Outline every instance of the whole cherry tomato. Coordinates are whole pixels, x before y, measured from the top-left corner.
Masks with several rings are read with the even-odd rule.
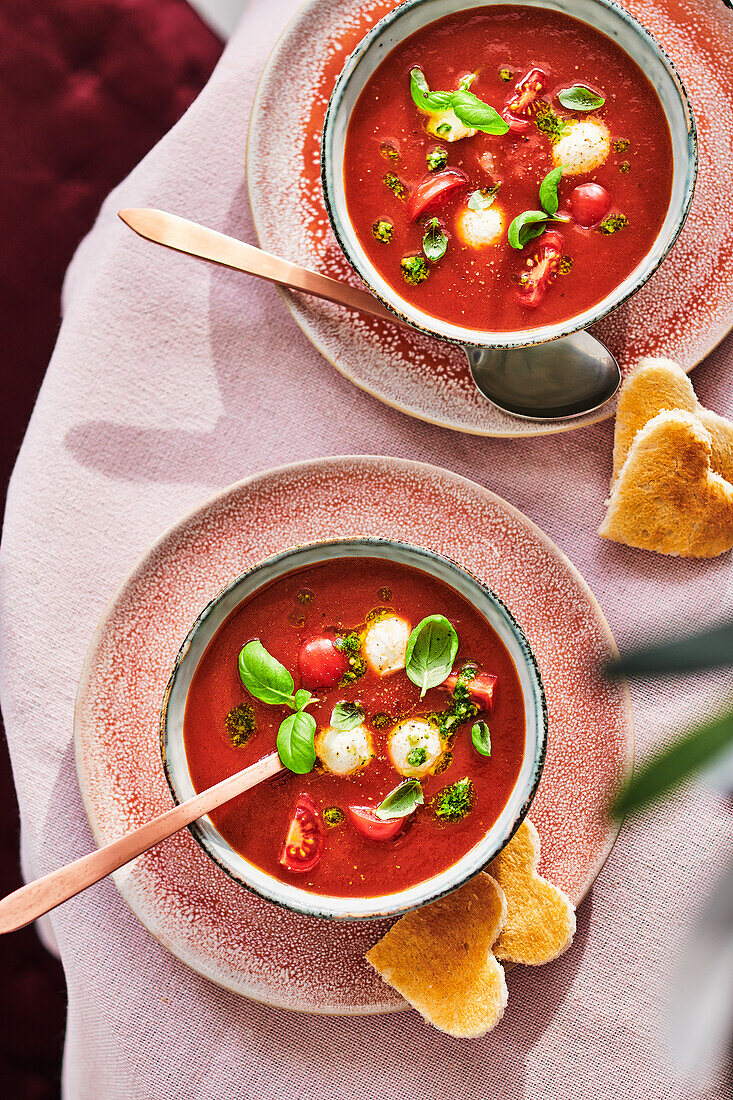
[[[368,839],[379,841],[385,841],[393,838],[400,833],[408,816],[386,820],[379,819],[372,808],[367,806],[347,806],[347,814],[351,823],[361,835]]]
[[[303,686],[311,690],[335,687],[349,667],[347,658],[330,637],[322,636],[309,640],[301,645],[298,656],[298,668]]]
[[[611,204],[611,197],[608,191],[601,185],[594,183],[585,183],[574,188],[569,197],[568,204],[571,212],[576,221],[583,227],[590,228],[600,223],[609,211]]]

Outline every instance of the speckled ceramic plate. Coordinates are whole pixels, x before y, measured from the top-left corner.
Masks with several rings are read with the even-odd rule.
[[[615,652],[609,629],[587,585],[561,552],[523,515],[485,489],[448,471],[395,458],[362,457],[326,459],[263,473],[217,495],[161,538],[139,563],[105,611],[86,658],[77,701],[75,736],[80,787],[96,841],[105,844],[172,805],[159,754],[159,712],[167,680],[180,646],[200,610],[229,581],[260,560],[302,542],[367,535],[399,539],[437,551],[473,571],[505,601],[524,628],[539,664],[550,710],[548,752],[542,779],[531,812],[543,841],[542,870],[578,903],[590,886],[616,838],[601,812],[606,793],[630,762],[633,740],[630,702],[625,688],[602,683],[590,672],[594,662]],[[239,886],[209,859],[186,829],[115,875],[118,888],[134,913],[163,945],[201,974],[234,991],[272,1005],[305,1011],[349,1015],[392,1011],[405,1006],[362,958],[390,922],[334,922],[301,916],[269,904]]]
[[[733,13],[719,0],[630,0],[625,5],[659,40],[677,65],[691,98],[698,128],[700,171],[692,209],[679,240],[659,271],[631,300],[592,329],[615,353],[625,372],[646,354],[672,357],[689,370],[710,352],[733,325],[733,189]],[[255,226],[263,248],[343,280],[359,283],[336,243],[324,209],[319,168],[319,146],[324,113],[332,87],[347,56],[370,27],[395,6],[394,0],[311,0],[300,9],[269,58],[252,111],[248,152],[248,186]],[[485,435],[514,436],[542,434],[582,426],[610,415],[612,408],[569,422],[520,421],[498,410],[476,393],[463,351],[434,339],[291,292],[283,292],[290,310],[316,348],[355,384],[410,415],[457,430]],[[573,10],[564,0],[551,0],[553,4]]]

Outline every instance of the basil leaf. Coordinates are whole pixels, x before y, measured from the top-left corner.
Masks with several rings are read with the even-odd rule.
[[[490,731],[487,723],[483,721],[478,721],[472,726],[471,735],[473,745],[479,754],[488,757],[491,755],[491,744]]]
[[[508,235],[508,241],[512,248],[520,250],[532,239],[540,235],[544,230],[548,216],[544,211],[528,210],[517,216],[509,226]]]
[[[437,111],[449,109],[452,105],[453,93],[441,91],[431,92],[421,69],[414,67],[410,73],[410,89],[412,98],[417,107],[422,111]]]
[[[564,107],[571,110],[587,112],[598,109],[605,104],[605,98],[595,93],[583,85],[575,85],[559,92],[557,98]]]
[[[427,225],[425,234],[423,240],[423,250],[427,258],[434,263],[440,260],[445,254],[447,248],[448,238],[443,231],[437,218],[434,217]]]
[[[540,204],[546,213],[551,216],[557,212],[559,204],[558,188],[563,169],[559,166],[548,173],[542,181],[539,191]]]
[[[423,619],[412,632],[408,641],[406,651],[406,672],[409,679],[421,689],[421,699],[428,689],[436,686],[444,681],[450,673],[458,650],[458,637],[452,624],[443,615],[432,615]]]
[[[330,722],[332,728],[345,731],[351,730],[362,724],[364,717],[364,710],[357,704],[346,702],[339,702],[333,709]]]
[[[408,779],[400,784],[393,791],[389,793],[380,805],[375,809],[375,815],[381,820],[388,820],[406,816],[414,810],[416,806],[425,803],[421,783],[416,779]]]
[[[240,678],[245,688],[257,699],[267,704],[294,706],[295,702],[293,697],[294,681],[287,669],[268,652],[259,640],[253,640],[245,645],[239,654],[238,665]]]
[[[499,135],[507,133],[509,128],[506,122],[493,107],[483,102],[471,92],[465,89],[461,89],[453,94],[452,101],[452,108],[458,119],[468,127],[482,131],[486,133]]]
[[[493,205],[499,190],[499,184],[495,184],[490,187],[479,189],[471,193],[467,201],[467,205],[469,209],[480,212],[489,208]]]
[[[312,770],[316,761],[314,742],[316,729],[316,720],[309,712],[298,711],[286,717],[280,726],[277,737],[277,750],[283,765],[293,772],[299,774],[305,774]]]
[[[459,90],[468,90],[476,78],[478,74],[475,72],[468,74],[462,78],[459,82]]]
[[[299,710],[304,710],[314,697],[312,693],[304,689],[299,689],[294,696],[294,701],[295,709]]]

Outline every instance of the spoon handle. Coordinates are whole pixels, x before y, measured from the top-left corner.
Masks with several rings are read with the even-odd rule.
[[[0,901],[0,934],[19,929],[73,897],[157,844],[221,805],[281,771],[283,766],[276,752],[259,761],[156,817],[118,839],[20,888]]]
[[[140,236],[175,250],[256,276],[277,284],[337,303],[397,324],[399,320],[370,293],[304,268],[270,254],[258,248],[173,214],[151,208],[132,208],[118,211],[119,217]]]

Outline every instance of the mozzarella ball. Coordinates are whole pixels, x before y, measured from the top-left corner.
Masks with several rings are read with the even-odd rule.
[[[570,121],[562,137],[553,147],[553,159],[556,167],[562,166],[565,175],[576,175],[591,172],[605,162],[610,152],[610,136],[607,128],[601,120]]]
[[[365,632],[362,649],[364,657],[369,667],[381,678],[405,668],[406,647],[411,633],[410,624],[402,618],[395,615],[389,615],[372,621]]]
[[[406,719],[393,728],[388,737],[387,746],[389,757],[395,769],[403,776],[419,778],[431,772],[439,761],[443,753],[443,746],[439,733],[429,722],[419,719]],[[413,754],[411,763],[409,758]]]
[[[474,136],[478,130],[466,126],[459,120],[452,109],[429,113],[426,129],[428,133],[445,142],[454,142],[466,138]]]
[[[325,770],[331,773],[343,776],[353,774],[367,766],[374,755],[370,730],[361,725],[349,730],[341,730],[330,727],[319,730],[315,739],[316,754]]]
[[[479,210],[473,210],[467,207],[461,210],[456,217],[455,228],[456,234],[463,244],[473,249],[479,250],[500,243],[504,232],[504,216],[500,208],[494,204],[487,209]]]

